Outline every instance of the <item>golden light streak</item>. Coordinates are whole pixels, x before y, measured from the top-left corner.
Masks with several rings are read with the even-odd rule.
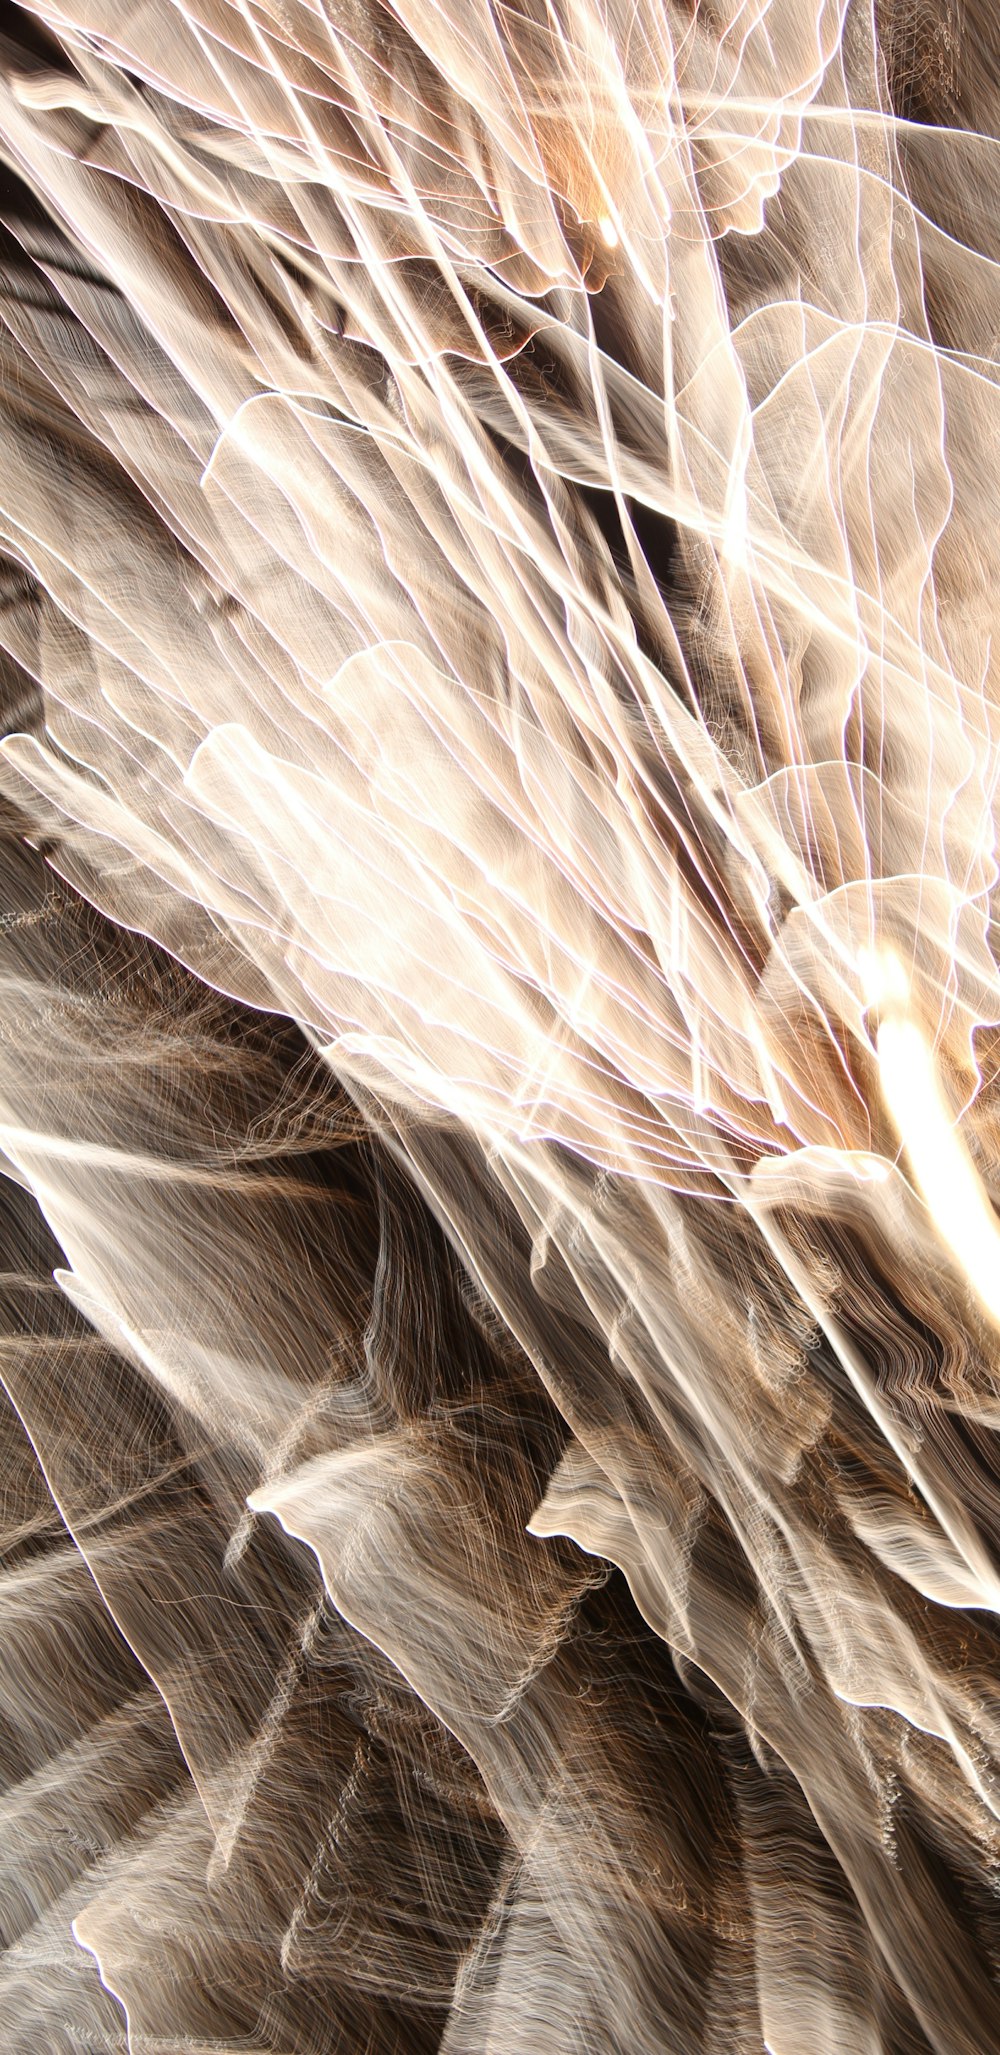
[[[1000,1238],[996,1216],[944,1094],[933,1049],[912,1012],[909,983],[901,961],[892,951],[865,952],[860,961],[866,1004],[879,1012],[876,1039],[882,1095],[940,1238],[953,1255],[991,1318],[1000,1325]]]

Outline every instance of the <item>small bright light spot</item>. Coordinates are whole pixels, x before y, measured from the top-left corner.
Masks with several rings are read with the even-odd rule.
[[[613,221],[609,215],[601,216],[598,222],[598,228],[605,246],[609,248],[614,248],[618,246],[620,239],[618,231]]]
[[[857,1166],[858,1174],[863,1182],[882,1184],[888,1181],[892,1173],[890,1166],[884,1159],[870,1154],[858,1156]]]
[[[858,951],[858,967],[862,982],[865,1005],[878,1008],[893,1004],[906,1006],[909,996],[909,985],[905,970],[897,955],[888,948],[871,949],[863,948]]]

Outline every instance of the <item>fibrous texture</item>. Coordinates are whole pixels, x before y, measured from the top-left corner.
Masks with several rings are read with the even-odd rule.
[[[7,12],[0,49],[0,830],[2,1565],[0,1569],[0,2043],[14,2055],[236,2055],[990,2055],[1000,2041],[1000,1234],[1000,993],[994,928],[1000,727],[1000,31],[985,0],[294,0],[41,0]]]

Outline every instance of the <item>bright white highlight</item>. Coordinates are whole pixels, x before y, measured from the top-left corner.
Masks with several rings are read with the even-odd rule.
[[[890,951],[862,960],[867,1004],[880,1010],[876,1036],[881,1086],[887,1107],[909,1160],[919,1189],[933,1217],[938,1234],[955,1257],[991,1318],[1000,1325],[1000,1234],[994,1212],[945,1097],[931,1045],[908,1009],[911,996],[903,966]]]

